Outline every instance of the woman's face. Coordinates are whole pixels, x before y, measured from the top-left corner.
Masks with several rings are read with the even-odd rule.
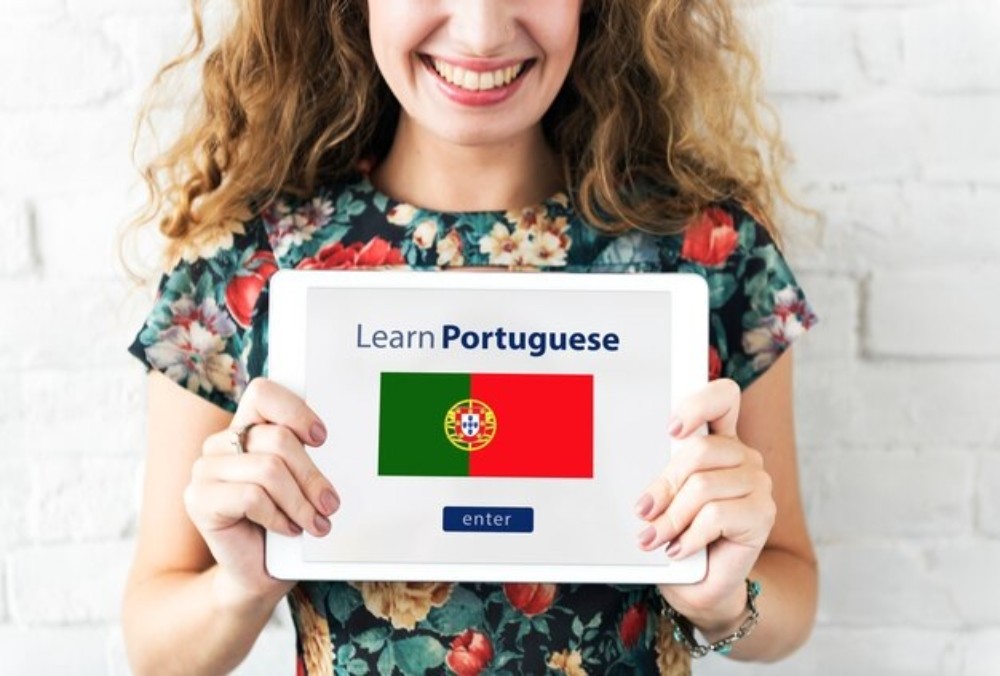
[[[535,127],[555,98],[566,77],[576,49],[581,0],[368,0],[371,44],[378,67],[404,112],[419,129],[451,142],[464,145],[496,144],[514,139]]]

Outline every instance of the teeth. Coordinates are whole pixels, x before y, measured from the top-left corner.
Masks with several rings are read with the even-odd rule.
[[[448,82],[459,87],[472,91],[479,91],[492,89],[507,85],[523,70],[524,63],[493,71],[480,73],[462,68],[438,59],[433,59],[432,63],[437,73]]]

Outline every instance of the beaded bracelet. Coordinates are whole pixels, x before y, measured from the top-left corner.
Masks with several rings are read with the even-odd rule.
[[[755,601],[761,592],[761,586],[759,582],[747,578],[746,582],[748,615],[742,622],[735,632],[710,644],[700,644],[695,637],[693,624],[668,604],[664,603],[662,612],[671,622],[674,628],[673,634],[674,640],[681,644],[694,658],[700,658],[711,652],[727,656],[731,651],[734,643],[749,634],[759,621],[759,614]]]

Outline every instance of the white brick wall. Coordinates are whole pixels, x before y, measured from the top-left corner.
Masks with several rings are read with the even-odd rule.
[[[803,490],[822,569],[820,618],[812,642],[779,666],[748,666],[710,657],[699,674],[831,674],[995,676],[1000,669],[1000,414],[1000,326],[995,298],[1000,282],[1000,0],[768,0],[746,13],[762,43],[768,83],[798,162],[790,178],[799,197],[822,213],[819,220],[788,212],[788,252],[823,321],[800,345],[796,379]],[[121,589],[132,545],[143,442],[144,381],[142,369],[124,353],[150,299],[126,292],[113,250],[114,234],[142,198],[128,155],[130,132],[142,88],[158,63],[183,43],[187,17],[185,0],[0,0],[0,296],[0,673],[128,674],[117,618]],[[286,615],[269,626],[241,673],[291,673],[291,626]]]

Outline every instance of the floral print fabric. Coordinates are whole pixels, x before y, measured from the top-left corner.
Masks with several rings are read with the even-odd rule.
[[[573,209],[567,196],[560,192],[538,205],[511,211],[444,213],[397,202],[377,190],[363,174],[336,184],[324,186],[307,199],[281,196],[265,207],[259,217],[199,240],[162,279],[154,307],[129,350],[148,367],[161,371],[180,385],[228,411],[234,411],[249,379],[267,375],[268,279],[278,269],[334,269],[397,267],[418,270],[477,267],[548,272],[695,273],[706,279],[710,293],[709,376],[732,378],[746,389],[816,319],[787,264],[766,230],[746,211],[728,201],[704,210],[678,235],[658,236],[636,231],[610,236],[590,227]],[[688,661],[671,641],[655,586],[345,582],[300,582],[289,598],[298,634],[299,674],[450,673],[462,675],[544,673],[585,674],[688,673]]]

